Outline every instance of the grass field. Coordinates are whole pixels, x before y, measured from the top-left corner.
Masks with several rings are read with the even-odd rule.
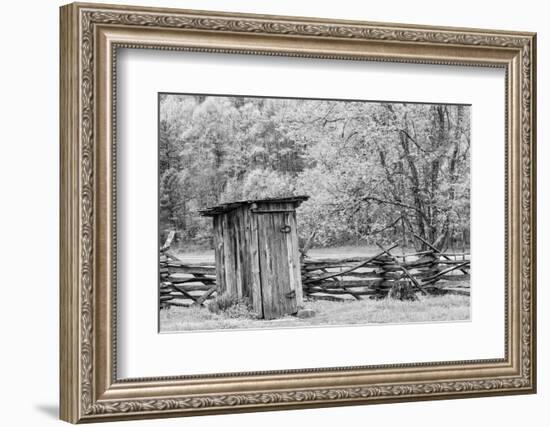
[[[357,245],[347,245],[343,246],[322,248],[312,248],[307,252],[308,258],[317,259],[339,257],[368,257],[380,252],[379,248],[375,246]],[[180,248],[173,251],[178,258],[184,262],[214,262],[214,251],[209,249],[201,249],[193,247]],[[404,250],[400,247],[393,251],[396,255],[402,255]],[[415,252],[415,248],[409,248],[405,252]]]
[[[365,299],[360,301],[351,300],[339,302],[316,300],[305,301],[305,308],[314,310],[316,314],[313,318],[300,319],[294,316],[286,316],[280,319],[270,320],[258,320],[245,315],[236,317],[234,313],[213,313],[203,307],[173,307],[160,311],[160,332],[232,329],[280,328],[291,327],[305,327],[331,325],[385,324],[426,322],[462,321],[470,319],[470,296],[447,295],[420,297],[420,301],[411,302],[388,299],[378,300]],[[307,252],[311,259],[321,259],[337,257],[367,257],[379,252],[379,247],[349,245],[330,248],[314,248]],[[188,250],[176,250],[175,254],[184,262],[190,263],[199,262],[214,262],[214,252],[210,250],[201,250],[189,247]],[[402,254],[403,250],[400,248],[393,251],[396,255]],[[405,252],[415,252],[414,248],[409,248]]]
[[[313,259],[337,258],[342,257],[366,257],[374,255],[380,252],[380,248],[375,246],[359,245],[347,245],[343,246],[322,248],[312,248],[307,253],[308,258]],[[210,249],[203,249],[192,247],[174,249],[173,253],[183,262],[193,263],[196,262],[210,262],[214,263],[214,251]],[[406,253],[412,253],[417,251],[415,247],[405,248],[400,246],[391,252],[395,255],[402,255]],[[469,247],[464,250],[469,251]],[[459,252],[463,251],[460,248]]]
[[[464,321],[470,319],[470,298],[466,296],[446,295],[438,296],[420,297],[420,301],[411,302],[388,299],[338,302],[326,301],[305,301],[305,308],[313,309],[316,314],[313,318],[300,319],[294,316],[286,316],[280,319],[272,320],[264,320],[254,319],[246,316],[238,317],[230,317],[224,313],[216,314],[203,307],[171,307],[160,312],[160,326],[161,332],[170,332],[198,330],[243,329],[325,326],[330,325],[385,324],[425,322]]]

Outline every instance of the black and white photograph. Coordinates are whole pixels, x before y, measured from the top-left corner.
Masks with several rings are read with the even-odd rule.
[[[323,99],[310,99],[202,94],[159,93],[159,332],[433,322],[468,320],[470,315],[470,105]]]
[[[2,315],[2,425],[9,427],[56,427],[79,424],[130,427],[362,427],[367,423],[383,427],[472,427],[489,422],[496,427],[544,426],[550,408],[550,305],[550,166],[550,120],[550,84],[542,77],[550,74],[550,27],[544,1],[442,3],[436,0],[383,2],[282,0],[32,1],[3,3],[1,167]]]

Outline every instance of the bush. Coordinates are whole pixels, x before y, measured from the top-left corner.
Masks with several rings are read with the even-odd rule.
[[[208,303],[208,310],[213,313],[218,314],[223,314],[229,318],[254,318],[254,316],[250,302],[248,298],[240,298],[227,294],[221,294]]]
[[[394,284],[387,295],[391,299],[396,299],[402,301],[417,301],[419,300],[415,293],[415,291],[411,285],[408,281],[399,281]]]

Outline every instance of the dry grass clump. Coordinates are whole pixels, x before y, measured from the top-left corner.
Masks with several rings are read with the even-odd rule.
[[[248,319],[255,318],[249,298],[240,298],[227,294],[223,294],[216,297],[208,303],[207,308],[211,313],[220,314],[228,318],[235,319],[241,318],[244,319]]]

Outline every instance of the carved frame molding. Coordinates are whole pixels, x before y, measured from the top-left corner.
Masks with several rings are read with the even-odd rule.
[[[535,297],[535,193],[535,34],[328,20],[84,4],[72,4],[61,8],[61,348],[61,419],[73,422],[275,409],[433,399],[509,393],[533,393],[536,384]],[[102,279],[116,274],[116,258],[104,248],[116,246],[116,233],[112,236],[115,214],[113,177],[116,160],[110,151],[115,127],[116,49],[121,47],[182,50],[402,62],[505,67],[507,71],[507,228],[507,328],[506,358],[502,360],[439,363],[395,366],[342,368],[181,378],[138,379],[134,381],[116,381],[116,309],[115,286],[105,285]],[[253,385],[266,377],[273,377],[272,386]],[[194,392],[196,384],[208,385],[212,391]],[[290,379],[296,386],[283,386]],[[345,377],[344,385],[335,379]]]

